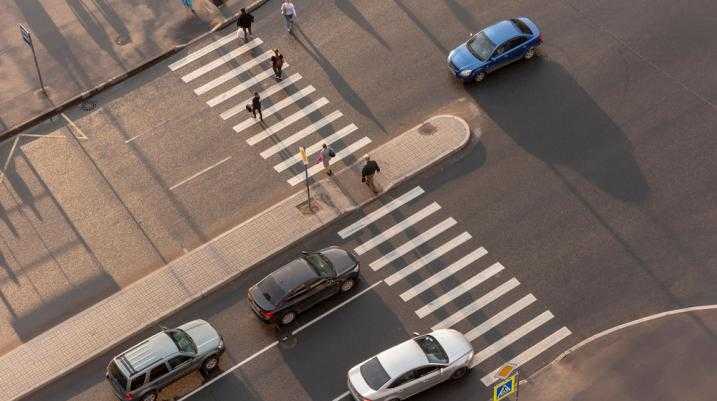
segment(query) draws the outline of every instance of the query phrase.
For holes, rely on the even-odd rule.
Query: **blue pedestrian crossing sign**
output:
[[[507,397],[516,392],[517,389],[516,376],[515,374],[507,379],[495,385],[493,389],[493,401],[498,401],[502,400]]]

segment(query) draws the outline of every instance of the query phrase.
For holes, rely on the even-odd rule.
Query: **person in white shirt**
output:
[[[294,21],[297,17],[295,7],[293,3],[289,0],[284,0],[281,6],[281,13],[284,18],[287,31],[291,33],[293,27]]]

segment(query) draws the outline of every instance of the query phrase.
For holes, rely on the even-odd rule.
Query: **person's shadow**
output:
[[[643,202],[648,195],[649,187],[632,153],[632,146],[622,129],[613,121],[561,65],[549,60],[539,57],[530,61],[522,60],[488,75],[484,81],[479,84],[467,86],[467,90],[492,119],[520,146],[553,168],[559,165],[566,166],[575,171],[599,188],[614,197],[627,202]]]

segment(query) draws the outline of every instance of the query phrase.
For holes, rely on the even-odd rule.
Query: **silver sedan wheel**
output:
[[[480,71],[474,78],[475,83],[476,82],[480,82],[483,81],[486,75],[485,72]]]
[[[457,380],[463,378],[468,372],[468,368],[466,367],[462,367],[453,372],[452,376],[451,374],[451,379]]]
[[[206,360],[204,364],[204,368],[206,371],[210,371],[217,367],[218,361],[215,357],[211,357],[210,359]]]
[[[531,48],[525,53],[524,58],[526,59],[530,59],[534,57],[536,53],[535,48]]]

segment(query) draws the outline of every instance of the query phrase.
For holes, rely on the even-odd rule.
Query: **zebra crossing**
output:
[[[329,100],[319,94],[314,86],[307,84],[300,73],[289,70],[289,62],[283,64],[284,78],[276,82],[271,65],[272,50],[264,48],[263,40],[257,37],[245,43],[236,32],[231,32],[169,64],[168,68],[179,75],[182,82],[192,86],[192,90],[223,120],[231,123],[234,133],[241,135],[249,146],[258,149],[259,156],[274,163],[274,169],[291,187],[301,183],[305,178],[298,151],[298,146],[304,146],[308,156],[313,156],[326,144],[335,150],[335,156],[330,160],[331,165],[347,161],[358,152],[364,151],[372,141],[368,136],[361,135],[357,125],[352,122],[342,122],[343,112],[329,107]],[[263,123],[246,113],[246,105],[250,103],[254,92],[258,92],[262,100]],[[311,162],[307,172],[311,178],[324,170],[322,164]]]
[[[559,351],[556,346],[572,334],[568,328],[560,326],[552,312],[543,308],[535,295],[526,291],[517,278],[510,275],[508,268],[499,261],[493,260],[485,247],[473,244],[473,236],[460,228],[460,224],[454,218],[442,215],[443,208],[435,201],[420,199],[426,191],[418,185],[337,232],[342,239],[354,241],[353,252],[369,260],[368,265],[371,270],[385,274],[383,281],[391,288],[398,289],[398,297],[410,306],[419,320],[430,322],[431,329],[452,328],[459,330],[472,342],[476,351],[472,364],[485,374],[480,379],[487,387],[494,383],[497,370],[507,361],[520,368],[542,355]]]

